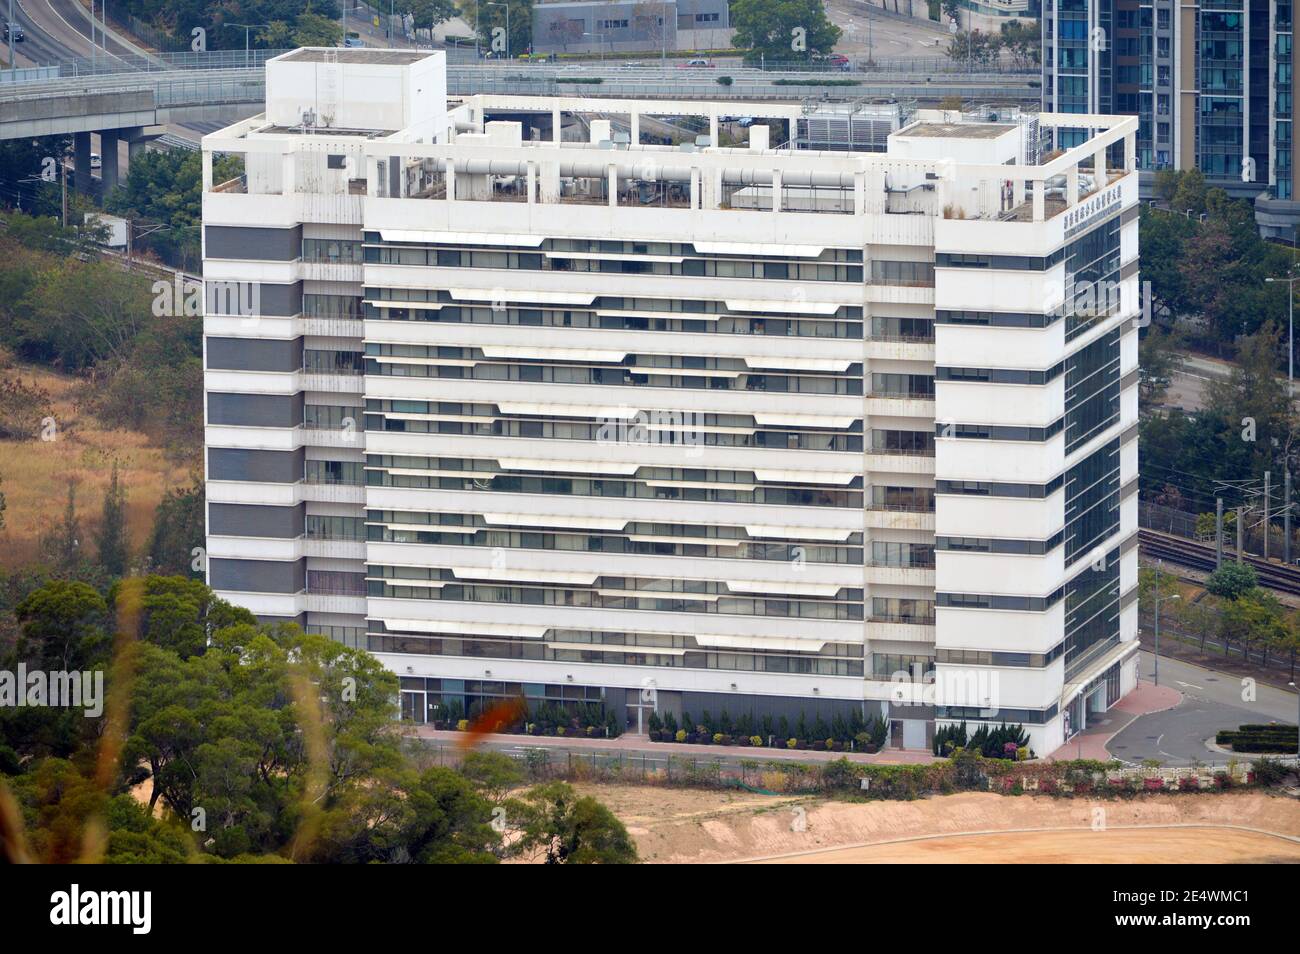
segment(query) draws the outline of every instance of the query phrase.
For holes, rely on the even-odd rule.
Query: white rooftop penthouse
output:
[[[802,114],[800,105],[481,95],[446,105],[444,54],[402,51],[301,49],[267,62],[268,112],[205,137],[205,190],[258,195],[256,207],[275,216],[273,197],[366,195],[372,202],[366,219],[423,229],[521,232],[520,205],[527,205],[523,232],[590,233],[602,224],[648,234],[693,235],[786,245],[938,244],[948,228],[964,233],[978,222],[1021,226],[989,231],[995,244],[1018,249],[1060,243],[1071,213],[1135,169],[1137,121],[1134,117],[1043,113],[1036,126],[1045,135],[1060,127],[1093,131],[1082,144],[1030,165],[1029,124],[970,121],[955,113],[924,109],[890,138],[886,154],[794,151],[769,141],[772,125],[753,124],[746,147],[717,147],[721,118],[740,113],[788,127]],[[686,120],[710,131],[696,142],[674,147],[642,143],[643,118]],[[243,155],[246,175],[232,182],[213,184],[210,157],[215,153]],[[643,215],[628,221],[617,210],[637,207]],[[614,133],[610,118],[619,118],[629,131]],[[406,199],[425,199],[429,205],[406,205]]]

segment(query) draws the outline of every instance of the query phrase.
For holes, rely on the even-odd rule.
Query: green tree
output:
[[[774,63],[808,59],[814,54],[831,52],[843,32],[827,18],[823,4],[814,0],[733,0],[730,11],[734,47],[746,50],[745,61],[751,65],[763,61]],[[792,44],[802,36],[802,49],[796,49]]]
[[[109,486],[105,492],[100,526],[95,534],[100,565],[110,577],[120,577],[126,574],[128,561],[125,515],[126,494],[121,482],[118,462],[115,458],[112,467]]]
[[[311,11],[310,7],[295,18],[292,38],[295,45],[306,47],[332,47],[340,45],[343,39],[343,28],[337,20]]]
[[[507,28],[507,13],[502,6],[489,4],[486,0],[462,0],[458,5],[461,19],[473,29],[476,23],[483,52],[493,51],[495,57],[504,57],[505,49],[493,50],[494,30]],[[509,3],[509,53],[513,59],[531,49],[533,0],[499,0]],[[427,16],[423,19],[417,19],[416,26],[422,28],[429,25]],[[502,44],[503,48],[505,32],[501,32]]]
[[[503,753],[491,751],[471,751],[464,756],[460,768],[461,773],[492,804],[499,805],[505,800],[509,792],[523,783],[525,774],[517,760]]]
[[[1183,356],[1179,349],[1182,339],[1176,332],[1166,331],[1153,324],[1144,329],[1139,346],[1139,389],[1140,407],[1144,408],[1161,400],[1172,381],[1173,376],[1181,370],[1184,364]]]
[[[197,475],[191,487],[166,489],[155,510],[154,522],[147,548],[148,564],[153,571],[161,574],[188,576],[197,578],[202,576],[202,564],[195,570],[195,549],[201,549],[205,546],[204,490],[201,477]]]
[[[1207,591],[1227,601],[1233,601],[1245,596],[1257,588],[1258,584],[1257,576],[1253,568],[1249,564],[1226,561],[1210,574],[1206,581],[1205,587]]]
[[[638,859],[635,845],[623,824],[604,806],[589,796],[580,796],[566,782],[553,782],[535,787],[509,803],[507,808],[511,826],[521,829],[516,851],[544,859],[547,864],[618,864],[635,863]]]

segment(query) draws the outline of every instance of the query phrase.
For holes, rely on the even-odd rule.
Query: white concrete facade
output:
[[[1022,722],[1040,754],[1057,747],[1110,677],[1109,703],[1132,685],[1136,633],[1136,242],[1135,118],[1044,114],[1039,124],[1093,128],[1091,139],[1041,165],[1024,165],[1026,125],[975,123],[924,111],[878,155],[772,151],[756,125],[750,148],[675,149],[639,143],[641,115],[734,115],[736,104],[478,96],[391,128],[290,127],[259,116],[204,138],[205,276],[258,288],[256,313],[205,317],[210,581],[224,598],[369,649],[426,697],[484,698],[522,690],[529,697],[600,698],[630,719],[643,703],[677,711],[885,714],[909,746],[946,721]],[[344,63],[319,50],[286,55],[338,73],[331,86],[402,88],[441,69],[441,55],[354,50]],[[628,115],[633,144],[613,149],[605,114]],[[1106,308],[1075,307],[1089,282],[1115,291]],[[793,122],[799,106],[754,104],[745,114]],[[221,155],[243,157],[243,178],[213,182]],[[895,672],[938,672],[938,686],[901,684]]]

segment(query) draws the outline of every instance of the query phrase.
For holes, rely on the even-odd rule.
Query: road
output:
[[[1155,759],[1168,766],[1188,765],[1195,761],[1224,764],[1231,756],[1209,749],[1204,742],[1221,729],[1235,729],[1239,724],[1276,721],[1294,724],[1297,717],[1297,697],[1294,693],[1260,684],[1256,688],[1257,699],[1252,702],[1242,702],[1242,680],[1235,675],[1209,670],[1163,656],[1159,667],[1161,684],[1174,687],[1184,694],[1183,701],[1173,709],[1141,716],[1121,730],[1106,746],[1110,753],[1127,762],[1139,763],[1146,759]],[[1153,657],[1145,651],[1139,655],[1143,678],[1151,678]]]
[[[844,31],[836,50],[854,59],[870,57],[873,61],[880,62],[893,59],[923,57],[943,57],[948,44],[949,32],[942,25],[923,19],[892,15],[880,9],[878,0],[873,4],[860,0],[824,0],[827,17]],[[924,0],[915,0],[919,7],[924,10]]]
[[[1206,400],[1206,390],[1213,381],[1228,379],[1235,367],[1232,362],[1187,352],[1180,352],[1184,367],[1171,376],[1171,383],[1162,403],[1167,406],[1176,406],[1190,412],[1204,407]],[[1300,382],[1292,382],[1292,396],[1300,396]]]

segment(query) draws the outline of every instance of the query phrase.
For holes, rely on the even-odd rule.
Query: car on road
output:
[[[97,169],[102,168],[102,159],[99,153],[90,153],[90,169]]]
[[[692,69],[698,69],[702,68],[706,69],[715,67],[714,63],[706,59],[700,58],[690,60],[683,64],[679,64],[679,68]]]
[[[10,39],[10,34],[12,29],[12,35],[13,42],[22,42],[25,38],[24,30],[19,26],[6,23],[4,27],[4,34],[3,38],[7,43]]]
[[[364,42],[359,33],[353,32],[348,32],[344,40],[344,46],[348,48],[360,48],[365,46]]]

